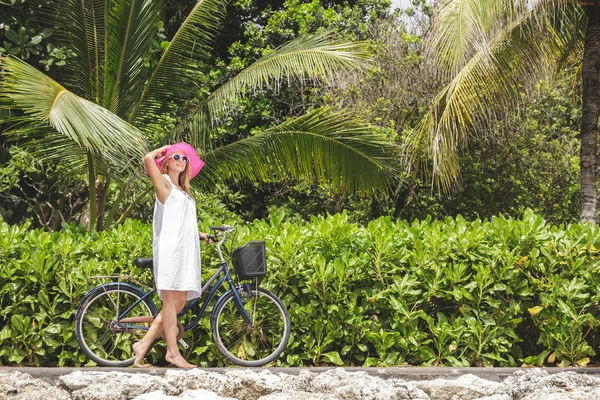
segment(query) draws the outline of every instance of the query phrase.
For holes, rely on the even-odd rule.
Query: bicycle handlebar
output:
[[[219,226],[210,226],[209,228],[210,230],[219,231],[227,231],[232,230],[231,226],[227,225],[221,225]]]
[[[232,227],[228,225],[221,225],[219,226],[210,226],[209,229],[215,232],[213,235],[207,235],[208,239],[213,242],[217,242],[216,247],[221,263],[225,263],[225,261],[221,250],[221,246],[227,241],[234,231]],[[219,233],[223,231],[225,233]]]

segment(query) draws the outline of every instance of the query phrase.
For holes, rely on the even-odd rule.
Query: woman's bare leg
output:
[[[177,343],[177,314],[185,305],[187,295],[187,291],[163,291],[164,301],[163,299],[162,320],[162,326],[167,344],[166,360],[172,364],[180,368],[195,368],[196,366],[187,362],[180,353]]]
[[[156,338],[161,334],[163,330],[162,325],[162,312],[157,315],[149,329],[141,340],[133,344],[132,348],[135,356],[135,358],[133,366],[137,368],[148,368],[150,365],[144,363],[143,360],[148,350]]]

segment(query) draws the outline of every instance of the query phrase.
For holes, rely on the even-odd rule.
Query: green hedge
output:
[[[238,228],[237,245],[252,239],[266,239],[268,248],[269,276],[262,284],[278,294],[288,307],[292,320],[292,336],[286,353],[277,361],[277,365],[451,365],[455,366],[584,365],[593,360],[598,322],[600,233],[596,225],[580,224],[557,227],[547,225],[542,218],[527,211],[521,220],[494,217],[490,220],[469,222],[460,217],[443,221],[396,221],[384,217],[362,226],[349,223],[346,214],[315,218],[304,224],[286,222],[282,213]],[[132,266],[133,257],[151,255],[151,227],[131,219],[114,231],[88,234],[68,226],[56,234],[0,222],[0,364],[79,366],[89,364],[75,341],[73,318],[79,301],[90,287],[88,276],[120,272],[134,275],[149,284],[152,277]],[[185,355],[191,362],[204,366],[224,365],[211,339],[208,318],[204,318],[201,326],[185,335],[191,348]],[[203,272],[208,275],[215,269],[209,264],[215,249],[203,247]],[[153,351],[151,361],[160,362],[164,353],[164,342]]]

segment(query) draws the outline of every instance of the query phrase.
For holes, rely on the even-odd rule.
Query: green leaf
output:
[[[580,365],[578,366],[585,367],[590,362],[590,358],[589,357],[585,357],[583,358],[576,361],[575,360],[575,364]]]
[[[21,363],[24,358],[27,357],[28,353],[22,349],[13,349],[12,353],[8,356],[8,361],[12,363],[18,364]]]
[[[388,354],[387,354],[384,360],[384,363],[387,365],[395,365],[398,359],[399,355],[399,353],[397,352],[392,352]]]
[[[323,359],[336,365],[342,365],[344,364],[342,360],[341,359],[340,354],[336,351],[332,352],[323,353],[322,355]]]
[[[11,338],[11,331],[9,325],[5,325],[0,332],[0,342],[2,342],[6,340]]]
[[[540,313],[544,308],[543,306],[534,306],[536,307],[528,308],[528,313],[529,311],[530,315],[534,316]]]
[[[340,352],[342,356],[344,356],[351,350],[353,346],[348,344],[349,345],[344,346],[344,348],[340,351],[342,352]]]
[[[42,36],[41,35],[37,35],[32,38],[30,43],[34,44],[35,45],[39,44],[42,40]]]
[[[379,363],[379,359],[371,357],[367,357],[363,365],[365,368],[380,364]]]
[[[10,29],[5,29],[5,34],[6,38],[15,43],[18,43],[18,38],[16,32]]]
[[[14,328],[19,332],[24,335],[24,320],[22,316],[16,314],[11,316],[11,323]]]

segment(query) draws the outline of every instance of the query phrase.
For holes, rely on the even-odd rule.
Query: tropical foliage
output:
[[[433,174],[440,187],[448,189],[458,176],[459,166],[457,154],[459,146],[469,135],[484,132],[492,114],[508,105],[516,105],[519,99],[519,83],[526,82],[530,77],[544,78],[564,69],[575,71],[574,79],[583,79],[581,142],[581,221],[596,221],[596,180],[598,119],[600,111],[600,69],[600,5],[596,2],[584,2],[561,0],[542,0],[530,2],[497,0],[483,2],[471,0],[452,0],[444,3],[438,12],[431,40],[437,62],[448,83],[438,94],[420,123],[413,131],[408,148],[414,163]],[[426,153],[416,150],[425,147]]]
[[[61,29],[63,42],[77,55],[67,66],[63,86],[16,58],[2,58],[4,108],[20,110],[25,114],[11,118],[10,136],[31,150],[39,159],[68,162],[71,169],[87,173],[90,198],[90,227],[94,225],[98,214],[98,227],[102,227],[107,190],[112,183],[123,187],[106,219],[109,226],[124,194],[141,171],[136,167],[147,146],[147,137],[159,142],[172,127],[168,140],[187,139],[205,154],[213,173],[205,182],[244,176],[268,181],[282,176],[311,177],[320,182],[327,178],[339,188],[366,193],[393,177],[388,167],[394,158],[395,146],[370,134],[370,128],[345,115],[318,110],[297,122],[273,128],[261,138],[249,138],[213,154],[211,129],[232,103],[266,85],[281,86],[285,80],[327,79],[342,70],[360,67],[367,56],[360,44],[342,43],[325,34],[301,38],[271,51],[230,79],[197,88],[194,82],[204,80],[210,72],[209,59],[214,37],[225,12],[225,3],[220,0],[203,0],[195,4],[181,26],[169,41],[162,41],[158,33],[161,22],[162,3],[154,1],[116,1],[106,8],[104,2],[89,1],[82,10],[78,2],[67,0],[48,5],[45,11]],[[247,163],[231,164],[231,160],[250,160],[262,163],[256,168],[249,168]],[[269,154],[257,143],[269,143]],[[290,160],[300,162],[297,167],[291,168]],[[335,149],[329,156],[320,152]],[[373,181],[368,173],[380,175]],[[352,135],[346,141],[342,135]]]
[[[429,18],[439,11],[414,0],[414,11],[392,14],[386,1],[362,0],[345,4],[291,1],[271,3],[268,10],[259,2],[234,1],[227,6],[223,29],[215,31],[217,47],[211,49],[208,63],[200,65],[203,72],[189,68],[196,88],[183,90],[192,100],[175,104],[153,120],[144,133],[152,143],[169,140],[182,133],[191,140],[191,131],[198,137],[198,147],[223,155],[225,146],[244,139],[250,148],[281,138],[281,132],[269,138],[251,138],[268,131],[272,133],[290,116],[311,120],[307,114],[329,112],[317,109],[325,104],[335,116],[371,134],[377,132],[391,141],[402,144],[429,109],[429,103],[444,82],[438,67],[425,53],[429,46],[424,33],[429,31]],[[516,90],[519,100],[488,113],[484,124],[474,124],[467,137],[469,141],[458,147],[456,155],[461,174],[450,192],[441,194],[433,187],[430,176],[400,174],[400,184],[369,199],[323,185],[321,180],[290,179],[291,172],[263,164],[259,157],[250,158],[256,167],[248,168],[249,162],[240,164],[239,171],[210,170],[216,176],[201,182],[224,199],[229,207],[248,220],[264,217],[275,208],[283,207],[299,218],[308,218],[312,215],[349,210],[353,221],[365,221],[386,214],[412,219],[431,215],[437,218],[458,214],[487,217],[500,213],[517,216],[528,206],[552,222],[568,222],[577,217],[579,204],[579,146],[576,134],[581,125],[581,81],[567,69],[538,85],[540,74],[521,80],[524,85]],[[85,189],[82,180],[89,174],[84,155],[77,156],[77,168],[63,161],[62,153],[56,153],[61,162],[46,162],[18,136],[2,134],[0,138],[0,172],[4,189],[0,193],[0,215],[15,224],[31,217],[36,225],[58,230],[63,221],[84,221],[89,213],[89,189],[104,193],[104,201],[95,203],[99,207],[114,205],[103,213],[109,225],[128,215],[144,219],[148,217],[149,196],[143,197],[148,183],[135,175],[127,179],[122,168],[113,169],[112,175],[99,175],[92,188]],[[368,39],[374,57],[368,71],[346,71],[318,87],[296,79],[286,80],[285,85],[262,86],[227,104],[227,110],[210,123],[199,117],[191,117],[192,130],[180,122],[202,107],[202,100],[224,83],[285,42],[298,36],[332,31],[348,39]],[[155,62],[196,5],[195,0],[179,0],[167,4],[161,21],[156,27],[151,60]],[[43,27],[51,29],[53,25],[34,12],[40,5],[49,3],[39,0],[0,8],[11,18],[13,29],[23,25],[33,37]],[[47,74],[65,86],[71,57],[58,66],[54,63]],[[53,32],[42,43],[62,48],[69,42]],[[43,52],[27,60],[33,65],[46,59]],[[428,155],[425,146],[417,153],[406,153],[413,159]],[[369,127],[349,115],[355,115],[368,123]],[[569,150],[568,157],[560,152],[560,146]],[[34,137],[32,132],[23,130],[27,139]],[[225,178],[228,185],[213,186]],[[247,160],[233,155],[226,160]],[[305,133],[293,134],[301,141]],[[255,181],[243,178],[248,172]]]
[[[321,365],[438,365],[461,366],[583,365],[596,360],[594,339],[599,330],[598,295],[600,231],[590,224],[574,224],[560,228],[549,224],[528,210],[521,219],[497,217],[469,222],[460,216],[442,221],[394,221],[385,216],[363,226],[350,223],[346,214],[315,218],[306,224],[286,221],[283,213],[273,213],[270,219],[240,226],[234,247],[250,240],[265,239],[268,251],[268,276],[261,284],[281,296],[292,318],[292,335],[288,348],[276,364],[284,366]],[[140,271],[132,263],[132,258],[150,254],[151,226],[130,219],[116,229],[100,233],[85,233],[73,225],[55,233],[0,222],[0,255],[5,262],[0,272],[0,323],[0,364],[80,366],[89,364],[75,341],[72,323],[77,305],[86,291],[100,281],[87,279],[92,275],[124,274],[146,283],[153,281],[149,271]],[[207,316],[199,327],[184,336],[190,347],[185,356],[199,366],[225,365],[212,341]],[[214,247],[203,247],[203,272],[208,276],[214,272]],[[213,208],[211,216],[201,215],[202,230],[229,217]],[[159,342],[149,357],[157,363],[164,359],[164,343]]]
[[[228,221],[239,226],[236,245],[255,239],[267,240],[269,274],[262,284],[280,296],[291,312],[293,333],[288,348],[276,365],[450,365],[455,366],[584,365],[597,362],[599,234],[595,225],[574,223],[595,213],[595,141],[598,120],[589,112],[598,94],[598,61],[594,61],[599,3],[564,0],[449,0],[432,9],[424,0],[412,0],[413,10],[391,12],[389,0],[312,1],[214,0],[133,1],[13,0],[0,4],[0,212],[0,364],[80,366],[90,364],[76,344],[72,325],[75,309],[86,291],[99,282],[87,280],[92,275],[124,273],[150,285],[153,277],[131,265],[133,257],[151,254],[150,187],[139,164],[147,147],[183,139],[191,141],[208,164],[193,188],[201,229]],[[191,346],[185,358],[201,366],[224,365],[205,321],[185,338]],[[203,247],[203,273],[211,274],[212,247]],[[155,364],[165,358],[162,342],[149,355]],[[86,232],[85,225],[115,229]],[[406,146],[403,158],[396,146]]]

